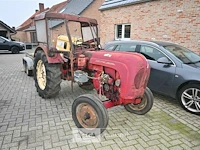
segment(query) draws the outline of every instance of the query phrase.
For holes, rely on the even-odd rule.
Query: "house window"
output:
[[[118,24],[120,25],[116,25],[115,28],[115,40],[130,40],[131,26],[130,24]]]
[[[31,43],[37,43],[37,39],[36,32],[30,32],[31,39]]]

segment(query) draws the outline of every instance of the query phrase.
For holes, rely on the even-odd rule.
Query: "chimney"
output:
[[[39,11],[42,12],[44,11],[44,3],[39,3]]]
[[[39,11],[37,10],[36,8],[35,13]]]
[[[13,25],[12,29],[15,30],[15,27]]]

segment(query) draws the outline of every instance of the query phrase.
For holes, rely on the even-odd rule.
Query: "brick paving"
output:
[[[72,119],[71,112],[71,106],[74,99],[80,95],[88,92],[81,89],[76,85],[74,87],[74,92],[71,91],[70,84],[71,83],[63,81],[61,85],[62,89],[58,97],[46,100],[39,97],[36,91],[33,78],[28,76],[23,72],[22,61],[23,53],[19,54],[11,54],[7,52],[0,52],[0,150],[7,150],[66,150],[70,149],[75,150],[91,150],[95,149],[100,150],[116,150],[121,149],[125,150],[144,149],[150,150],[165,149],[176,150],[183,149],[190,150],[188,149],[200,150],[200,116],[188,113],[181,108],[176,100],[155,94],[155,102],[151,111],[147,114],[142,116],[129,113],[121,106],[115,107],[108,110],[109,116],[109,122],[107,130],[100,137],[88,137],[81,133],[77,132],[76,127]],[[94,91],[89,92],[93,93]]]

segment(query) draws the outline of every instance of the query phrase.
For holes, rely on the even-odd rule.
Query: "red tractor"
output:
[[[104,101],[91,94],[82,95],[75,99],[72,105],[72,117],[77,127],[81,129],[85,133],[96,135],[102,133],[106,128],[108,124],[108,116],[106,108],[108,108],[119,105],[124,105],[125,109],[130,112],[141,115],[147,113],[152,108],[153,102],[153,96],[150,90],[146,87],[148,81],[150,70],[150,66],[144,57],[137,53],[114,52],[110,51],[100,50],[100,42],[98,36],[97,20],[67,14],[45,13],[35,17],[36,31],[39,44],[34,53],[34,66],[33,71],[36,89],[40,96],[44,98],[49,98],[57,95],[61,89],[60,85],[62,79],[71,81],[72,88],[75,81],[82,89],[95,89],[97,93],[107,98]],[[54,39],[55,33],[59,32],[61,29],[64,35],[57,35],[56,39]]]

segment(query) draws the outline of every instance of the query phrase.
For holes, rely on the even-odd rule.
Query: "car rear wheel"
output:
[[[196,84],[189,84],[185,86],[179,91],[178,96],[179,101],[181,105],[185,110],[195,114],[200,114],[200,85]]]
[[[14,45],[11,49],[11,52],[14,54],[18,54],[19,52],[19,48],[15,46]]]

